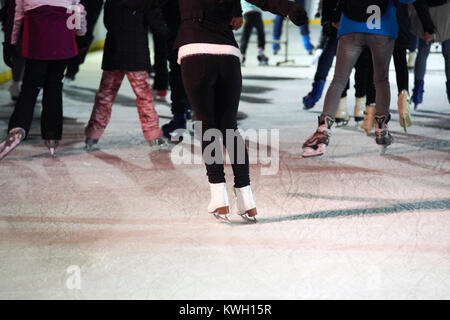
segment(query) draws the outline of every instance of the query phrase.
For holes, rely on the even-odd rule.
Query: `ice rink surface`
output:
[[[395,141],[384,156],[380,156],[373,135],[368,137],[351,121],[346,128],[333,128],[330,145],[325,156],[304,160],[300,154],[302,142],[315,130],[323,99],[310,111],[302,110],[301,98],[310,90],[315,68],[310,66],[311,58],[303,50],[296,28],[292,30],[290,50],[297,63],[275,67],[283,52],[274,57],[267,45],[271,67],[257,67],[255,44],[251,45],[243,72],[243,89],[240,110],[244,116],[238,126],[243,129],[279,129],[280,144],[271,151],[279,153],[279,171],[272,175],[263,175],[264,164],[251,164],[252,185],[259,214],[259,224],[246,225],[237,217],[232,217],[232,224],[219,223],[206,212],[209,190],[204,168],[201,164],[177,165],[172,160],[170,151],[151,152],[142,135],[131,88],[125,80],[114,107],[111,122],[95,151],[87,154],[83,149],[83,130],[89,117],[100,78],[101,52],[90,54],[75,82],[65,87],[64,136],[55,160],[50,157],[40,138],[39,103],[29,139],[0,164],[0,299],[52,298],[65,299],[404,299],[450,299],[450,107],[445,92],[444,64],[442,54],[431,54],[426,77],[424,102],[413,114],[413,124],[407,136],[398,123],[395,74],[391,65],[392,117],[390,125]],[[0,132],[4,133],[12,110],[7,83],[0,86]],[[169,121],[171,114],[169,105],[157,102],[161,125]],[[353,112],[354,94],[352,75],[348,101],[349,111]],[[231,166],[226,166],[230,199],[232,199]],[[317,43],[318,28],[314,27],[313,42]],[[414,76],[410,73],[411,90]]]

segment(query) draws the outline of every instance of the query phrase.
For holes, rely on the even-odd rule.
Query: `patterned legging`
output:
[[[162,132],[159,126],[159,119],[155,109],[149,75],[147,71],[143,71],[131,72],[118,70],[112,71],[103,71],[100,87],[95,99],[95,102],[89,122],[85,130],[85,136],[94,139],[99,139],[102,135],[111,118],[112,106],[116,97],[124,77],[126,75],[130,83],[137,98],[136,101],[138,112],[145,139],[148,141],[158,138],[162,136]]]

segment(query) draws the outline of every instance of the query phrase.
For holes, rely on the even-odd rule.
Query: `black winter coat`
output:
[[[181,19],[181,26],[176,40],[175,47],[178,48],[184,45],[192,43],[199,43],[222,44],[238,47],[230,24],[232,18],[242,16],[242,12],[240,0],[179,0]],[[259,7],[263,10],[286,16],[293,5],[293,2],[276,0],[246,0]]]
[[[106,0],[104,8],[104,24],[107,30],[103,58],[102,69],[110,71],[115,70],[138,71],[150,70],[151,66],[148,36],[149,28],[156,29],[161,33],[167,33],[167,28],[164,23],[157,2],[151,0],[141,1],[113,0]]]

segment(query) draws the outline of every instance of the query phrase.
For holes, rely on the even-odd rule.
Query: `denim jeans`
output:
[[[389,66],[395,43],[395,39],[384,36],[361,33],[350,33],[340,37],[338,43],[336,64],[334,77],[327,92],[325,99],[324,108],[322,114],[330,117],[334,119],[342,92],[345,88],[352,70],[363,50],[367,46],[371,50],[374,69],[374,82],[376,89],[376,115],[385,115],[389,113],[390,99],[389,72]]]
[[[419,48],[417,57],[414,71],[415,81],[424,80],[425,75],[428,56],[430,52],[431,44],[427,45],[424,40],[420,39],[419,42]],[[447,81],[450,81],[450,39],[442,42],[442,53],[444,57],[445,63],[445,69],[446,77]]]
[[[273,38],[279,40],[281,37],[282,30],[283,26],[283,22],[285,17],[277,15],[276,15],[273,22],[274,23],[273,32]],[[308,24],[306,24],[300,27],[300,31],[301,35],[309,35],[310,33]],[[304,7],[305,5],[305,0],[296,0],[294,1],[300,4],[300,5]]]
[[[335,36],[329,36],[326,42],[325,46],[319,59],[317,68],[314,79],[315,81],[320,80],[326,80],[334,59],[336,55],[338,41]]]

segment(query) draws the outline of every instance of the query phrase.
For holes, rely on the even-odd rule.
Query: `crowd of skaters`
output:
[[[109,122],[114,101],[125,75],[136,96],[136,103],[144,136],[154,151],[164,148],[177,129],[186,129],[186,122],[193,115],[202,122],[202,130],[216,129],[223,133],[223,145],[227,148],[226,129],[237,130],[236,118],[242,86],[241,66],[245,63],[248,44],[252,30],[256,27],[258,38],[257,59],[261,65],[268,65],[268,59],[264,52],[266,44],[262,10],[275,14],[273,33],[273,53],[278,54],[283,21],[287,17],[298,26],[305,50],[312,55],[316,49],[311,42],[304,0],[201,0],[1,0],[3,29],[5,33],[3,48],[5,63],[12,69],[13,77],[10,93],[16,104],[8,125],[8,135],[0,144],[0,160],[16,147],[29,135],[35,103],[42,88],[41,135],[52,155],[62,137],[63,83],[74,80],[93,40],[93,32],[103,6],[105,26],[107,30],[102,65],[103,72],[90,119],[85,129],[86,148],[90,149],[98,142]],[[322,31],[318,47],[320,54],[312,89],[303,99],[304,110],[312,108],[322,95],[328,73],[336,56],[337,61],[334,77],[328,89],[317,130],[304,142],[302,156],[321,156],[330,142],[331,128],[334,123],[345,125],[349,119],[346,98],[350,74],[354,66],[356,95],[354,116],[356,121],[363,121],[362,127],[368,134],[375,128],[376,143],[385,148],[393,142],[387,126],[390,118],[389,64],[393,56],[397,76],[399,121],[405,130],[411,125],[407,50],[411,63],[418,47],[414,68],[414,85],[411,98],[415,108],[422,102],[427,58],[433,41],[442,43],[447,81],[446,90],[450,100],[450,0],[321,0],[315,18],[321,17]],[[238,214],[253,221],[257,213],[250,185],[248,154],[244,147],[244,162],[232,161],[235,195],[238,200]],[[230,212],[223,163],[205,163],[212,195],[207,211],[223,218]],[[160,128],[153,98],[165,100],[170,88],[173,119]],[[366,9],[369,4],[377,4],[381,10],[381,28],[370,28]],[[77,7],[81,23],[75,30],[68,29],[69,8]],[[149,31],[154,41],[154,65],[150,64]],[[245,22],[239,46],[232,33],[243,25],[244,17]],[[204,151],[212,141],[202,141]],[[154,76],[153,86],[149,76]],[[237,134],[233,139],[243,139]],[[230,153],[237,157],[238,151]]]

